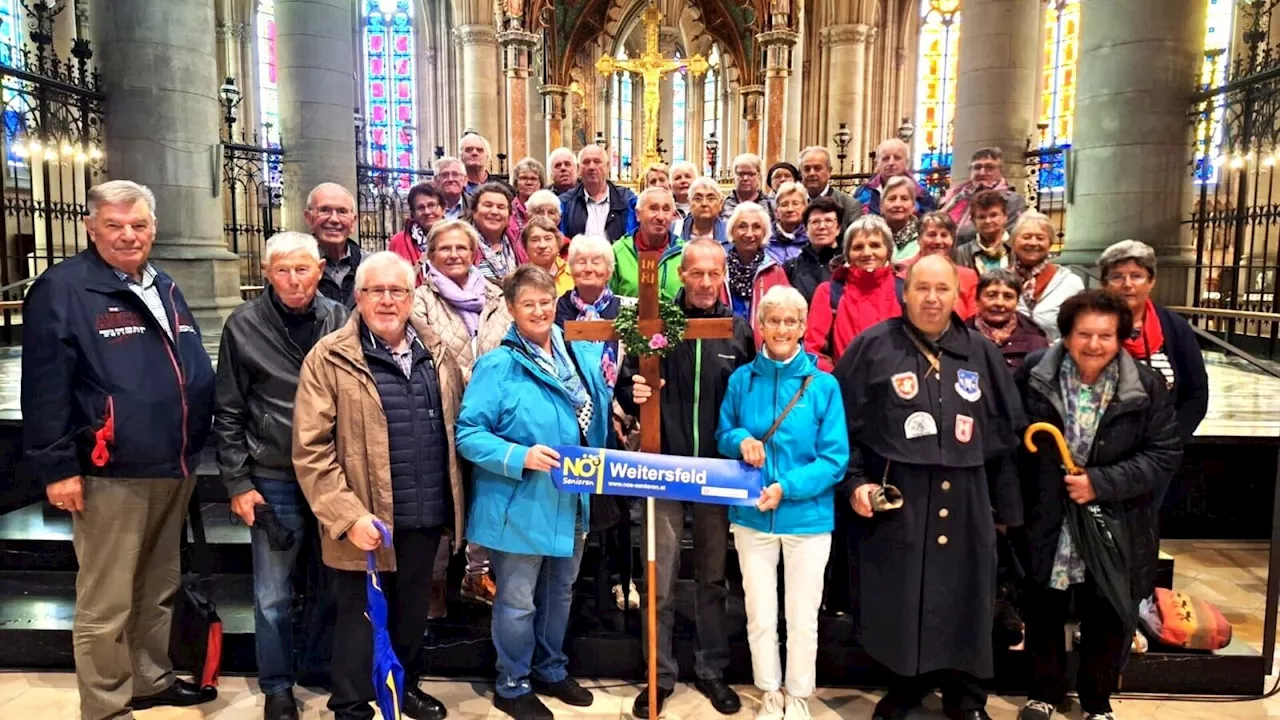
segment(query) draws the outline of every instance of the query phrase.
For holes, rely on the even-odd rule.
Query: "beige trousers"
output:
[[[168,652],[173,606],[180,579],[179,544],[186,509],[195,485],[194,475],[182,480],[170,478],[148,479],[84,477],[84,511],[73,513],[73,542],[79,566],[76,583],[76,608],[72,633],[82,720],[103,720],[133,717],[129,707],[130,698],[154,695],[168,688],[175,678]]]

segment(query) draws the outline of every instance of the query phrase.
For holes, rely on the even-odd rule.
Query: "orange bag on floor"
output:
[[[1232,626],[1218,609],[1210,602],[1164,588],[1156,588],[1154,596],[1142,602],[1139,614],[1146,634],[1154,641],[1163,645],[1192,650],[1213,651],[1220,650],[1230,643],[1232,635]]]

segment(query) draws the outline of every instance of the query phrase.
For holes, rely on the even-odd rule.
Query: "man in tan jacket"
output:
[[[319,341],[303,363],[295,402],[293,460],[298,481],[322,528],[323,563],[334,569],[337,608],[330,708],[339,720],[372,720],[372,641],[366,617],[366,552],[375,552],[390,610],[390,634],[407,679],[403,713],[416,720],[441,720],[447,715],[443,704],[416,688],[423,664],[419,655],[427,618],[433,560],[442,535],[451,525],[456,538],[463,529],[464,502],[459,461],[455,451],[454,427],[462,392],[461,372],[449,357],[434,358],[409,320],[416,274],[412,266],[393,252],[380,252],[367,257],[358,269],[355,282],[356,312],[345,326]],[[374,524],[377,519],[391,529],[391,547],[387,546]]]

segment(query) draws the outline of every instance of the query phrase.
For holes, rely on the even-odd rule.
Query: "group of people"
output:
[[[156,201],[148,189],[121,179],[91,188],[86,226],[92,247],[43,273],[26,298],[22,390],[27,466],[55,507],[72,512],[79,571],[73,636],[83,718],[120,718],[145,707],[205,703],[212,691],[176,678],[167,653],[182,521],[201,448],[212,442],[234,513],[252,528],[257,665],[267,720],[297,718],[290,578],[305,542],[318,544],[334,611],[329,708],[341,719],[373,718],[372,635],[365,613],[366,554],[373,553],[390,609],[391,642],[406,671],[403,713],[418,720],[445,718],[445,705],[419,689],[426,622],[446,612],[445,568],[455,551],[467,554],[462,595],[491,603],[497,667],[494,706],[516,718],[552,718],[540,695],[587,707],[593,695],[569,676],[563,643],[587,535],[599,532],[607,560],[629,559],[627,502],[559,491],[548,472],[560,462],[554,446],[624,447],[643,403],[661,403],[663,454],[736,459],[760,470],[759,496],[751,508],[656,501],[658,705],[669,700],[680,672],[672,647],[675,587],[687,514],[693,514],[697,689],[724,715],[743,705],[723,676],[730,662],[727,569],[731,536],[746,591],[747,631],[762,720],[805,720],[815,683],[819,612],[847,602],[864,648],[893,678],[873,717],[899,720],[936,688],[949,718],[986,718],[984,681],[993,675],[997,535],[1005,535],[1026,561],[1025,640],[1037,677],[1020,718],[1047,720],[1068,689],[1063,628],[1072,594],[1083,626],[1078,687],[1086,717],[1108,719],[1135,609],[1109,606],[1078,548],[1065,507],[1097,503],[1123,522],[1134,603],[1151,593],[1158,543],[1157,508],[1207,404],[1207,378],[1195,339],[1185,321],[1151,302],[1157,263],[1150,246],[1126,239],[1098,259],[1105,288],[1085,291],[1079,276],[1050,262],[1055,229],[1002,181],[999,149],[976,152],[969,176],[938,204],[909,175],[906,147],[892,139],[879,148],[877,176],[851,196],[830,185],[831,154],[818,146],[764,171],[758,156],[735,157],[730,195],[687,163],[647,168],[639,195],[608,180],[607,153],[595,145],[550,154],[551,176],[532,158],[514,165],[514,187],[487,175],[488,142],[469,133],[459,158],[437,160],[433,181],[409,191],[410,219],[385,251],[365,253],[353,238],[355,199],[339,184],[318,185],[307,198],[308,232],[280,232],[265,244],[263,293],[232,311],[221,336],[216,374],[180,288],[150,261]],[[617,342],[566,340],[565,321],[611,319],[638,293],[640,251],[657,251],[659,294],[690,318],[732,318],[731,337],[681,340],[662,360],[662,388],[644,382],[636,355]],[[1040,420],[1061,427],[1079,474],[1065,475],[1051,443],[1030,454],[1020,444],[1023,428]],[[260,525],[269,514],[299,537],[289,549],[276,546]],[[786,671],[778,649],[778,561],[783,561]],[[638,607],[638,592],[615,585],[618,607]],[[632,708],[638,718],[652,711],[646,687]]]

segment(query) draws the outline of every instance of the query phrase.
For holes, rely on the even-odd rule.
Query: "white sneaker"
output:
[[[786,700],[781,691],[773,691],[771,692],[765,692],[763,696],[761,706],[756,712],[755,716],[756,720],[785,720],[784,711]]]
[[[789,697],[786,702],[786,708],[784,716],[784,720],[812,720],[807,700],[808,698]]]

